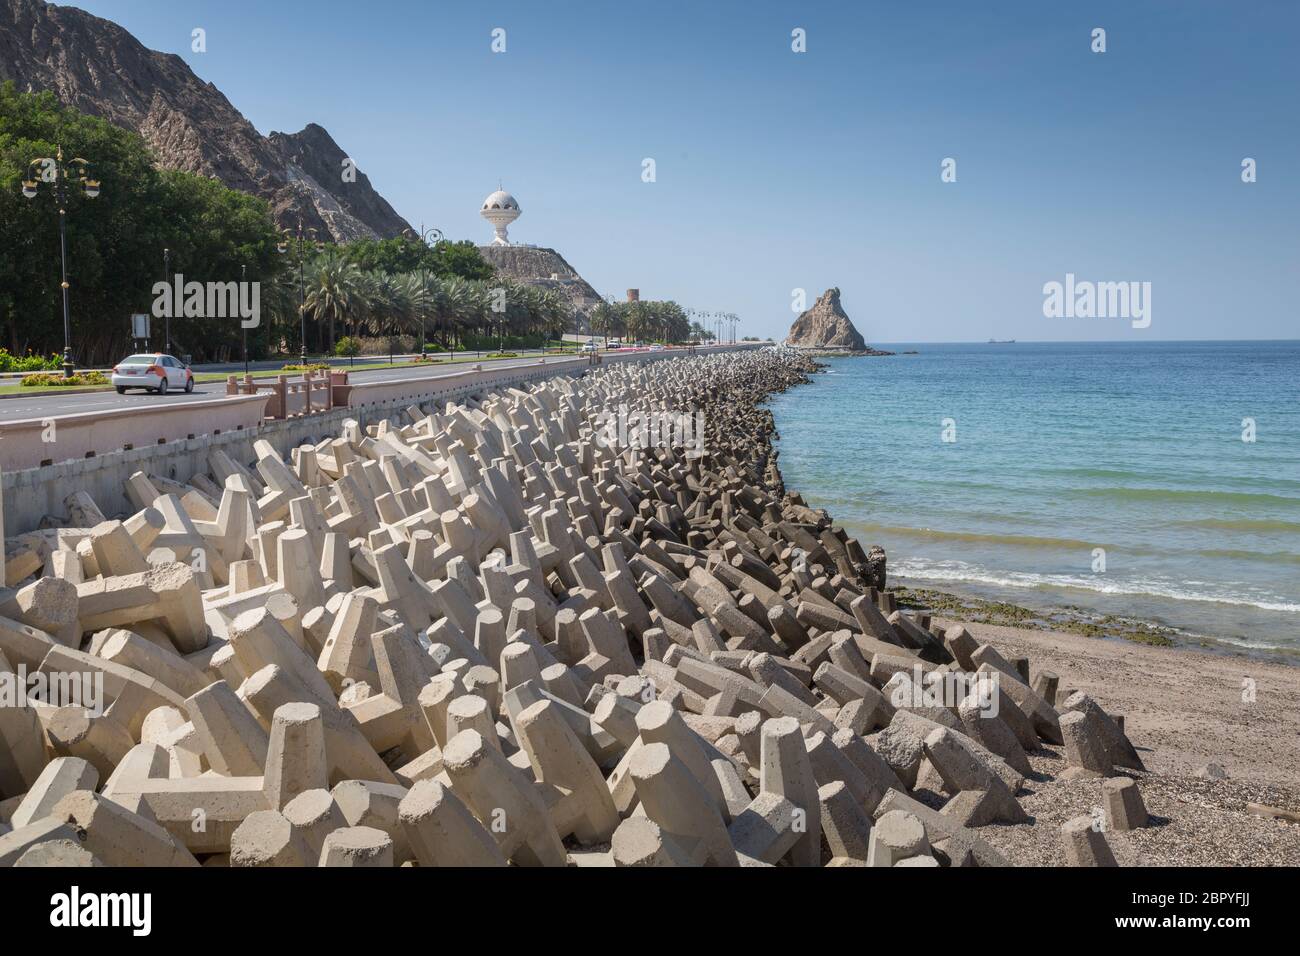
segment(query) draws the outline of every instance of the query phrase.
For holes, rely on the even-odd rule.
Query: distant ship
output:
[[[1016,340],[1012,339],[1008,340],[996,340],[992,338],[988,340],[988,344],[1015,344]]]

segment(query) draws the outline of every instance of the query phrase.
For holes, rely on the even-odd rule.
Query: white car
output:
[[[194,389],[194,376],[192,370],[179,359],[163,353],[140,353],[126,357],[112,369],[111,382],[119,394],[123,394],[127,388],[142,388],[148,391],[164,394],[170,390],[182,390],[188,394]]]
[[[612,350],[622,348],[622,340],[619,338],[613,338],[609,340],[608,348]]]
[[[650,345],[649,350],[652,351],[661,351],[665,350],[665,346],[658,343]]]
[[[594,352],[598,351],[598,344],[593,340],[587,340],[581,347],[580,351],[585,352]]]

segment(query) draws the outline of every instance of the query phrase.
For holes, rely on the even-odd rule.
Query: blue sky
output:
[[[321,123],[405,218],[485,243],[492,234],[476,210],[500,180],[524,208],[511,239],[555,247],[603,294],[639,286],[643,296],[741,315],[741,332],[783,335],[792,319],[792,290],[840,286],[846,310],[870,342],[1300,337],[1300,181],[1297,177],[1300,5],[1290,0],[1125,0],[1121,2],[855,2],[455,3],[425,0],[188,0],[83,0],[75,5],[122,24],[149,47],[179,54],[265,133]],[[1070,272],[1082,280],[1152,282],[1151,326],[1135,330],[1124,319],[1044,318],[1042,286]],[[1240,181],[1245,156],[1258,162],[1258,183]],[[207,53],[190,52],[194,27],[206,29]],[[806,29],[807,53],[791,52],[791,30]],[[957,182],[940,182],[940,163],[956,159]],[[1106,53],[1090,51],[1094,27],[1106,29]],[[491,52],[491,31],[506,30],[506,53]],[[657,182],[642,182],[642,160],[655,159]]]

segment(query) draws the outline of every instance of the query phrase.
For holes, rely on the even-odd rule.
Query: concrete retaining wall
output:
[[[137,449],[185,439],[190,435],[254,428],[264,416],[268,394],[197,401],[151,408],[146,411],[128,408],[0,422],[0,461],[6,470],[33,468],[45,461],[67,462],[111,451],[116,452],[130,445]]]

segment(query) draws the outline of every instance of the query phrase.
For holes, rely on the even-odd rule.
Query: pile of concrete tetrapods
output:
[[[604,368],[406,414],[281,453],[262,440],[250,465],[217,450],[186,484],[139,471],[126,488],[136,512],[111,521],[80,491],[39,531],[8,542],[0,613],[0,753],[0,865],[288,865],[941,866],[1006,864],[978,828],[1028,820],[1015,795],[1032,772],[1027,755],[1046,744],[1061,747],[1070,773],[1105,778],[1105,819],[1075,818],[1060,833],[1067,863],[1114,864],[1105,831],[1146,825],[1138,787],[1116,769],[1142,767],[1119,722],[1082,692],[1057,701],[1057,677],[977,643],[961,625],[944,630],[895,606],[881,549],[865,549],[781,484],[766,397],[807,380],[813,361],[769,349]]]

